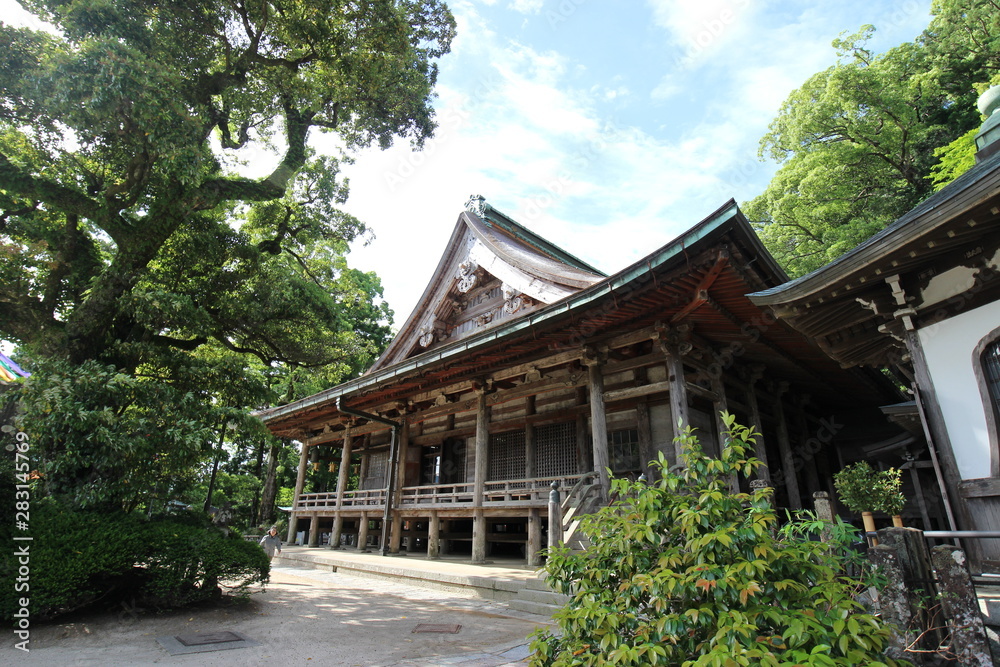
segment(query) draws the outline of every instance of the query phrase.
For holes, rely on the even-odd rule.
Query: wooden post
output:
[[[940,583],[940,598],[951,632],[951,652],[957,656],[957,664],[972,667],[990,667],[994,666],[976,591],[971,578],[964,551],[951,545],[942,545],[932,548],[932,561]]]
[[[681,444],[676,438],[682,435],[685,429],[690,423],[687,399],[686,381],[681,356],[677,350],[668,344],[661,342],[661,349],[665,356],[668,379],[670,386],[669,393],[671,416],[671,422],[675,437],[674,448],[675,464],[680,464],[683,460],[683,449]]]
[[[793,509],[797,510],[803,508],[798,478],[788,433],[788,426],[784,409],[782,396],[788,389],[787,383],[781,382],[776,393],[774,407],[777,420],[777,438],[782,460],[782,469],[789,505]]]
[[[559,545],[562,541],[562,520],[560,494],[558,488],[558,482],[553,481],[551,485],[551,490],[549,495],[548,512],[548,548],[551,549]]]
[[[650,483],[656,481],[657,469],[649,463],[656,459],[652,441],[652,435],[648,402],[644,400],[636,405],[638,447],[640,459],[640,473],[645,474]]]
[[[591,417],[591,432],[594,466],[593,470],[597,473],[600,486],[601,498],[605,501],[610,497],[610,479],[608,471],[609,463],[606,414],[604,400],[604,380],[602,370],[602,365],[599,360],[592,360],[587,364],[589,379],[589,386]]]
[[[368,552],[367,545],[369,530],[369,518],[367,512],[362,512],[360,519],[358,536],[357,541],[357,547],[359,551]]]
[[[587,422],[587,418],[583,413],[577,416],[575,434],[577,449],[577,458],[578,468],[577,472],[581,474],[587,473],[593,471],[592,456],[592,447],[589,446],[589,431]],[[577,402],[582,405],[586,404],[588,399],[584,396],[582,400]],[[586,391],[582,386],[579,390]]]
[[[726,436],[728,428],[723,419],[722,412],[728,412],[728,403],[725,390],[725,384],[720,376],[718,377],[713,376],[710,381],[711,389],[716,395],[714,402],[713,400],[714,419],[716,426],[718,447],[719,447],[718,455],[721,457],[722,452],[726,445]],[[736,474],[730,474],[728,478],[729,489],[732,494],[738,494],[740,490],[739,476]]]
[[[304,484],[308,462],[308,446],[303,442],[302,448],[293,498],[293,508],[297,503],[304,487]],[[299,517],[298,513],[294,510],[290,513],[288,534],[286,542],[290,544],[295,542],[296,535],[297,521]]]
[[[486,391],[480,388],[477,392],[477,408],[475,446],[474,454],[475,458],[474,477],[474,492],[473,503],[474,507],[482,507],[485,493],[485,484],[488,473],[489,429],[489,407],[486,402]]]
[[[474,515],[472,553],[471,563],[476,564],[482,564],[486,562],[486,521],[482,509],[485,493],[485,484],[488,473],[489,439],[489,423],[490,411],[486,401],[486,388],[480,388],[476,391],[478,397],[477,408],[475,454],[474,499],[473,497]]]
[[[764,366],[757,366],[752,368],[748,381],[748,389],[747,394],[751,415],[752,424],[760,434],[756,436],[754,447],[754,456],[762,462],[762,466],[756,471],[755,476],[760,479],[770,480],[770,470],[767,455],[766,446],[763,434],[763,421],[760,413],[756,387],[757,381],[763,377]]]
[[[391,527],[389,537],[389,553],[394,554],[399,554],[402,536],[402,526],[403,520],[398,510],[393,512],[390,523]]]
[[[315,547],[319,546],[319,517],[317,512],[313,512],[311,516],[308,540],[308,547]]]
[[[794,400],[796,425],[799,435],[799,447],[801,452],[800,459],[805,478],[806,493],[822,489],[817,468],[817,457],[822,451],[821,447],[815,452],[807,445],[812,440],[806,416],[805,406],[810,400],[809,395],[799,394]]]
[[[399,431],[399,437],[395,483],[393,493],[392,503],[394,509],[391,519],[391,528],[389,542],[389,553],[399,554],[402,536],[402,519],[400,513],[402,490],[406,484],[407,462],[409,448],[410,430],[409,422],[403,417]]]
[[[475,508],[474,513],[473,535],[472,550],[472,557],[471,562],[474,564],[483,564],[487,562],[486,558],[487,546],[486,531],[487,533],[486,519],[482,508]]]
[[[537,468],[536,459],[535,426],[531,423],[525,423],[525,479],[531,479],[535,477]],[[525,409],[525,415],[530,416],[535,414],[535,396],[531,395],[526,398]]]
[[[440,555],[440,519],[437,510],[431,510],[429,519],[428,530],[427,559],[439,559]]]
[[[526,555],[527,564],[532,567],[537,567],[541,565],[541,523],[540,512],[538,508],[531,508],[528,513],[528,517]]]
[[[349,421],[345,426],[340,467],[338,471],[336,510],[328,549],[340,549],[343,524],[342,507],[348,481],[353,440],[351,433],[351,424]]]

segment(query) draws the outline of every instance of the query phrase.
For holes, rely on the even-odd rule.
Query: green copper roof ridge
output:
[[[490,226],[496,223],[520,240],[533,246],[561,261],[578,269],[593,273],[606,278],[608,274],[594,267],[527,228],[508,215],[499,210],[487,202],[483,203],[484,215],[481,219]],[[500,220],[492,220],[488,217],[491,213],[499,216]]]

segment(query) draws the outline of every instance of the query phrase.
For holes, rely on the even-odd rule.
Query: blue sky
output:
[[[468,196],[477,194],[540,235],[607,273],[614,273],[674,238],[731,198],[744,202],[762,192],[777,166],[757,160],[757,144],[785,98],[812,74],[833,64],[837,57],[830,43],[842,32],[853,33],[866,23],[878,28],[872,45],[878,52],[915,38],[930,20],[930,0],[821,0],[786,2],[757,0],[455,0],[449,4],[459,24],[453,49],[440,63],[437,136],[418,154],[402,141],[387,151],[365,150],[345,172],[352,181],[347,209],[371,226],[376,238],[367,246],[352,249],[350,264],[381,275],[386,297],[401,326],[422,293]],[[0,0],[0,17],[16,22],[13,0]]]
[[[353,249],[351,264],[379,273],[398,325],[402,324],[424,289],[466,199],[476,193],[530,229],[607,273],[614,273],[674,238],[731,198],[745,202],[761,192],[778,166],[757,159],[758,142],[788,94],[812,75],[837,61],[830,41],[870,23],[878,28],[872,47],[880,51],[915,38],[930,20],[930,0],[772,2],[757,0],[459,0],[449,3],[459,25],[452,52],[442,60],[437,105],[440,124],[437,137],[418,155],[402,144],[384,152],[366,151],[348,171],[352,193],[347,208],[374,228],[376,239],[368,247]]]

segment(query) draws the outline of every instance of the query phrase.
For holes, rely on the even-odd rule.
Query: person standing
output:
[[[269,563],[273,559],[276,554],[280,554],[281,550],[281,543],[276,526],[272,526],[268,531],[261,539],[259,543],[261,545],[269,559]]]

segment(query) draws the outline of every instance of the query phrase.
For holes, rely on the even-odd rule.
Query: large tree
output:
[[[132,368],[138,361],[117,343],[142,339],[180,348],[193,348],[208,338],[269,360],[317,361],[303,340],[287,336],[291,323],[311,327],[322,314],[321,296],[289,288],[266,256],[295,251],[304,237],[323,236],[348,241],[364,227],[332,208],[344,195],[334,160],[311,160],[307,139],[313,129],[336,133],[348,149],[408,137],[419,144],[433,132],[432,90],[436,77],[435,59],[448,50],[455,22],[439,0],[339,2],[312,0],[248,3],[236,0],[161,3],[151,1],[25,0],[24,6],[56,27],[59,35],[0,25],[0,227],[6,258],[0,289],[0,334],[52,354],[66,354],[75,362],[101,357]],[[177,302],[145,299],[143,314],[136,314],[136,289],[155,270],[171,270],[183,263],[182,280],[200,273],[218,276],[217,284],[183,285],[188,292],[214,290],[215,303],[205,303],[189,293],[191,332],[175,325]],[[242,160],[259,169],[272,154],[267,175],[248,178],[231,167]],[[245,233],[234,220],[247,213],[254,225]],[[217,295],[230,289],[223,307]]]
[[[857,34],[835,41],[840,58],[837,64],[812,76],[786,100],[761,143],[761,153],[782,165],[765,192],[744,206],[765,243],[793,275],[801,275],[828,262],[885,227],[933,192],[931,178],[942,184],[957,174],[954,157],[934,175],[933,170],[943,155],[934,151],[963,136],[980,123],[974,104],[977,84],[986,84],[1000,69],[1000,17],[995,0],[937,0],[933,5],[934,18],[920,38],[877,55],[866,46],[874,28],[866,26]],[[966,139],[958,148],[968,153]],[[969,165],[966,155],[957,161]]]
[[[151,0],[23,0],[22,5],[55,28],[47,32],[0,24],[0,339],[12,340],[46,375],[23,395],[50,402],[65,414],[54,420],[39,406],[36,425],[52,488],[73,487],[83,503],[110,478],[120,483],[143,466],[157,468],[140,480],[146,489],[211,455],[207,449],[238,409],[300,394],[294,368],[315,368],[334,382],[361,371],[386,342],[391,318],[376,275],[351,269],[345,261],[349,242],[368,233],[364,225],[338,208],[348,194],[339,166],[352,149],[406,138],[419,146],[434,130],[432,99],[437,59],[448,51],[456,24],[441,0],[276,0],[250,3],[239,0],[159,2]],[[318,156],[309,142],[312,132],[331,133],[344,154]],[[131,506],[123,491],[112,500]]]

